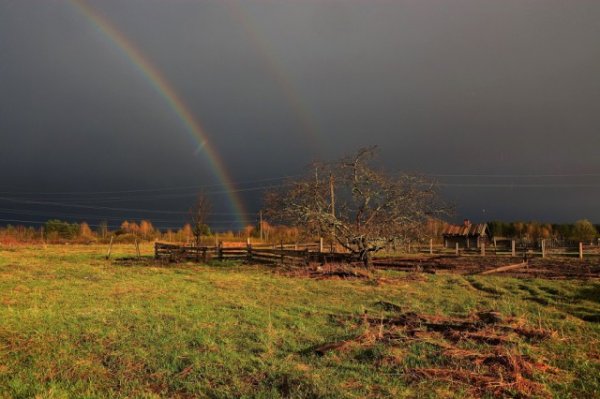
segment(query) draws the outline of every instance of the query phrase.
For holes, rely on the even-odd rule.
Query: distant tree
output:
[[[125,233],[129,233],[130,231],[130,225],[129,221],[125,220],[125,221],[121,223],[120,229]]]
[[[502,237],[507,235],[506,223],[505,223],[501,221],[491,221],[487,223],[490,231],[490,236]]]
[[[526,227],[524,222],[522,222],[518,221],[520,222],[515,222],[513,223],[514,233],[515,236],[518,237],[522,238],[526,233]]]
[[[129,227],[130,233],[131,233],[137,236],[140,232],[140,225],[135,222],[130,222]]]
[[[183,228],[179,230],[178,235],[180,236],[179,239],[180,241],[184,241],[188,243],[192,239],[193,235],[193,231],[191,225],[187,222],[183,227]]]
[[[140,233],[140,225],[139,225],[135,222],[130,222],[126,220],[121,225],[121,230],[123,233],[132,234],[138,236]]]
[[[553,232],[552,225],[547,223],[545,224],[543,224],[540,228],[540,238],[547,239],[551,238],[553,236]]]
[[[140,223],[139,227],[139,231],[142,236],[144,239],[148,239],[154,232],[154,227],[153,227],[151,222],[146,220],[142,220]]]
[[[269,242],[271,238],[271,234],[273,230],[274,229],[272,225],[270,224],[265,220],[263,220],[261,225],[259,221],[259,227],[262,232],[263,238],[264,241]]]
[[[83,223],[79,224],[79,236],[82,237],[88,238],[93,236],[94,235],[90,227],[86,222],[81,222]]]
[[[576,240],[585,242],[593,240],[598,234],[593,224],[587,219],[583,219],[576,222],[573,229],[572,238]]]
[[[67,239],[71,239],[76,237],[79,233],[80,229],[78,224],[74,223],[73,224],[63,221],[55,219],[47,221],[44,225],[45,232],[50,236],[54,236],[60,238]]]
[[[389,175],[372,167],[371,162],[375,154],[375,147],[361,149],[353,155],[327,165],[314,165],[313,175],[302,179],[291,180],[287,188],[279,192],[270,192],[266,198],[268,213],[271,217],[304,229],[315,234],[329,237],[343,247],[360,258],[366,267],[370,267],[373,253],[382,249],[388,244],[397,239],[404,240],[419,238],[428,219],[442,215],[446,209],[438,199],[434,183],[423,177],[409,174]]]
[[[244,233],[246,237],[253,237],[255,230],[255,226],[252,225],[248,225],[244,227]]]
[[[199,193],[196,200],[190,210],[190,215],[192,231],[194,237],[195,245],[200,246],[202,235],[209,235],[210,230],[207,224],[207,220],[212,208],[210,201],[204,193]]]
[[[557,239],[563,239],[561,240],[570,239],[573,237],[574,224],[554,224],[553,223],[552,228],[554,235]]]
[[[108,233],[108,222],[106,221],[101,221],[98,226],[97,229],[97,233],[100,238],[104,239],[107,237]]]

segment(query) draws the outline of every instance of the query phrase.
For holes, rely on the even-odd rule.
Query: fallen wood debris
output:
[[[484,275],[503,272],[517,269],[528,266],[528,262],[524,261],[524,262],[516,264],[513,264],[496,268],[479,273],[479,274]]]

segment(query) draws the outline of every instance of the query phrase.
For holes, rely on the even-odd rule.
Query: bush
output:
[[[47,221],[44,225],[45,232],[49,237],[53,237],[65,239],[71,239],[77,237],[79,234],[80,226],[76,223],[70,223],[62,221],[56,219],[52,219]]]

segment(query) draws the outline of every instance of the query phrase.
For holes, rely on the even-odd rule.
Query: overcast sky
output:
[[[388,170],[408,170],[437,175],[446,198],[457,205],[456,219],[519,219],[566,222],[586,217],[600,223],[600,1],[451,0],[427,1],[224,1],[92,0],[85,2],[108,21],[161,73],[198,121],[232,177],[245,190],[239,193],[250,213],[259,210],[261,193],[254,188],[279,181],[256,182],[297,173],[314,159],[333,159],[365,145],[378,144]],[[161,227],[176,225],[183,215],[120,211],[98,207],[179,211],[188,209],[194,189],[132,193],[121,191],[211,185],[206,191],[222,191],[205,152],[160,93],[111,38],[101,32],[73,1],[0,0],[0,219],[41,220],[53,216],[78,219],[140,217],[164,220]],[[218,214],[232,212],[223,192],[211,193]],[[233,216],[215,216],[215,226],[228,227]],[[80,194],[81,192],[117,191],[109,194]]]

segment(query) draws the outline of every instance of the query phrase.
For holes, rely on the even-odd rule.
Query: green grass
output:
[[[492,276],[426,275],[424,281],[404,279],[405,273],[383,272],[390,282],[380,284],[363,280],[318,280],[282,276],[265,267],[223,263],[204,266],[189,264],[167,267],[145,266],[122,266],[104,259],[106,248],[97,246],[50,246],[46,249],[31,247],[0,249],[0,398],[201,397],[219,398],[240,397],[469,397],[468,389],[434,381],[409,382],[402,373],[409,367],[432,367],[445,362],[428,343],[416,342],[394,347],[378,344],[318,356],[307,350],[316,345],[358,335],[362,327],[350,317],[368,313],[382,316],[394,311],[393,303],[405,311],[454,316],[487,309],[526,319],[530,325],[557,331],[557,338],[534,345],[524,342],[519,345],[564,371],[562,378],[545,380],[543,374],[538,377],[556,397],[600,397],[600,324],[593,319],[600,314],[600,282],[525,280]],[[134,254],[130,246],[118,246],[113,250],[116,257]]]

